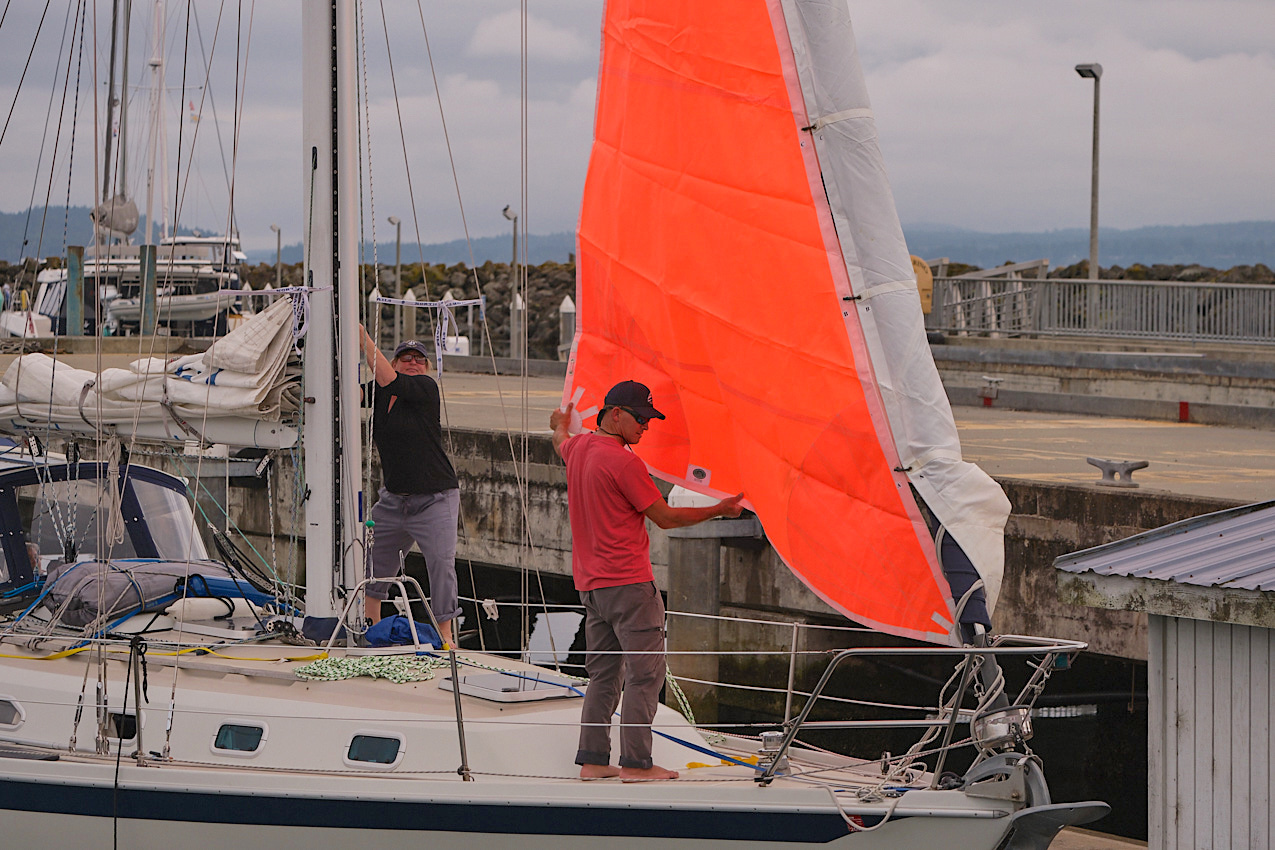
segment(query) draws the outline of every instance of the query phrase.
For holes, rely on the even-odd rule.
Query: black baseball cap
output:
[[[656,418],[663,420],[667,418],[653,406],[653,397],[649,387],[636,381],[628,380],[619,383],[610,389],[607,393],[604,400],[604,407],[619,407],[624,408],[635,414],[649,419]]]
[[[420,354],[428,359],[431,353],[429,349],[426,348],[425,344],[417,340],[408,340],[399,344],[396,348],[392,359],[396,359],[409,350]]]

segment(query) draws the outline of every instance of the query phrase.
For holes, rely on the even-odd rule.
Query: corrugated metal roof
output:
[[[1101,575],[1113,575],[1160,580],[1205,587],[1275,591],[1275,500],[1213,513],[1172,524],[1105,545],[1061,556],[1054,561],[1055,568],[1073,573],[1092,572]]]

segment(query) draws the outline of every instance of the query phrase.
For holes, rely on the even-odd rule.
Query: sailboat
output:
[[[909,486],[954,530],[942,473],[899,447],[933,445],[945,464],[958,464],[942,439],[911,432],[868,349],[891,352],[894,341],[843,342],[838,372],[857,381],[858,421],[837,404],[845,391],[832,379],[795,377],[832,359],[827,350],[793,353],[791,387],[817,390],[800,414],[834,421],[833,434],[860,434],[855,453],[820,435],[803,448],[786,445],[790,424],[763,420],[792,404],[781,392],[764,397],[714,361],[721,337],[660,335],[658,324],[677,325],[666,299],[689,297],[692,281],[711,282],[709,251],[764,243],[758,207],[770,202],[818,226],[779,234],[796,253],[822,258],[833,289],[810,297],[840,317],[839,333],[875,334],[855,311],[876,310],[904,285],[863,291],[854,271],[838,276],[849,255],[843,231],[874,226],[836,206],[837,177],[808,171],[828,155],[815,142],[823,119],[862,119],[864,105],[811,107],[825,91],[821,69],[861,92],[844,5],[826,0],[704,0],[696,3],[610,2],[605,15],[597,136],[580,228],[582,325],[573,347],[566,394],[587,409],[607,368],[647,381],[675,400],[668,438],[644,457],[654,472],[711,493],[740,483],[778,550],[819,593],[884,630],[927,638],[934,646],[839,652],[798,715],[757,738],[700,728],[669,706],[659,708],[655,761],[686,768],[683,780],[650,782],[580,781],[573,763],[583,681],[509,658],[428,646],[413,628],[405,645],[373,650],[357,642],[361,576],[356,262],[357,232],[353,2],[303,5],[305,127],[308,220],[334,224],[311,235],[306,289],[288,295],[309,320],[304,333],[305,613],[330,634],[308,645],[294,595],[273,593],[237,564],[210,560],[195,534],[180,480],[137,465],[111,440],[101,460],[58,462],[29,441],[11,451],[0,477],[4,590],[16,594],[0,634],[0,817],[14,846],[41,846],[52,834],[69,847],[247,844],[286,847],[493,847],[681,844],[722,847],[969,848],[1043,850],[1063,826],[1099,817],[1105,803],[1052,803],[1039,758],[1030,752],[1031,705],[1052,672],[1085,647],[1077,642],[985,635],[969,645],[956,639],[962,617]],[[913,722],[922,740],[903,757],[861,761],[803,745],[813,707],[838,664],[868,652],[961,660],[945,694]],[[803,192],[759,198],[724,185],[738,208],[731,225],[746,230],[735,243],[716,245],[675,208],[709,181],[695,168],[726,155],[698,145],[704,125],[723,135],[794,147],[795,160],[763,164],[733,153],[738,172],[778,169],[805,180]],[[781,518],[808,508],[799,484],[769,495],[780,477],[749,474],[749,455],[805,458],[795,472],[829,472],[824,489],[876,481],[855,500],[878,527],[863,537],[820,516]],[[752,432],[724,437],[716,454],[702,444],[704,424],[736,399],[753,410]],[[680,175],[626,142],[649,132],[691,161]],[[1015,659],[1034,670],[1016,700],[990,672]],[[776,311],[772,305],[694,306],[712,320]],[[808,542],[815,532],[857,538],[845,560]],[[961,775],[940,768],[958,743],[975,749],[974,765]],[[979,530],[952,536],[984,571]],[[705,219],[720,215],[720,195],[688,208]],[[873,583],[899,585],[892,605],[866,592]],[[629,219],[598,214],[609,192]],[[749,124],[754,107],[773,113],[771,126]],[[893,214],[879,195],[865,202],[867,212]],[[690,97],[711,108],[672,109],[672,101]],[[667,103],[663,129],[641,124]],[[661,176],[660,186],[636,187],[634,176]],[[401,593],[423,601],[421,590],[405,577]],[[20,395],[26,427],[40,418]],[[875,571],[837,584],[828,575]],[[862,137],[862,123],[835,127]],[[650,299],[654,319],[635,308]]]

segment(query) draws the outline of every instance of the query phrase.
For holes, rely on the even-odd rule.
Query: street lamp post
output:
[[[395,275],[395,297],[399,297],[402,291],[401,268],[401,220],[395,216],[388,216],[388,222],[396,228]],[[395,347],[401,342],[402,334],[402,324],[403,312],[401,307],[395,307]],[[413,320],[413,326],[409,335],[415,337],[415,324]],[[413,319],[416,313],[413,309],[412,313]]]
[[[513,226],[513,247],[511,269],[511,273],[515,271],[517,267],[518,249],[518,214],[512,210],[511,205],[507,205],[502,209],[502,214],[506,219],[511,221]]]
[[[512,222],[513,238],[513,246],[511,268],[513,298],[510,303],[520,303],[522,299],[518,291],[521,281],[518,272],[518,214],[512,209],[510,205],[506,205],[501,212],[504,217]],[[525,308],[520,312],[516,309],[511,309],[511,349],[516,346],[519,339],[525,344],[525,337],[519,335],[515,324],[525,319]],[[510,354],[511,358],[522,358],[522,350],[511,350]]]
[[[1083,78],[1091,78],[1094,82],[1091,187],[1091,211],[1089,257],[1089,278],[1096,281],[1099,277],[1098,253],[1099,155],[1099,116],[1101,65],[1097,63],[1086,63],[1075,66],[1076,72]]]
[[[271,223],[270,228],[276,235],[276,280],[275,289],[281,289],[281,230],[279,226]]]

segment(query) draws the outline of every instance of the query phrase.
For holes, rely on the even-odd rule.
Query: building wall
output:
[[[1093,652],[1136,660],[1147,659],[1147,615],[1135,607],[1110,610],[1096,608],[1061,585],[1051,564],[1061,555],[1105,544],[1171,523],[1234,506],[1235,502],[1174,494],[1165,491],[1103,487],[1003,478],[999,480],[1011,502],[1012,512],[1006,528],[1006,558],[1001,600],[992,622],[996,633],[1050,635],[1086,641]]]
[[[1275,680],[1270,669],[1275,657],[1275,630],[1151,614],[1149,618],[1149,850],[1268,850],[1275,845],[1275,760]]]

